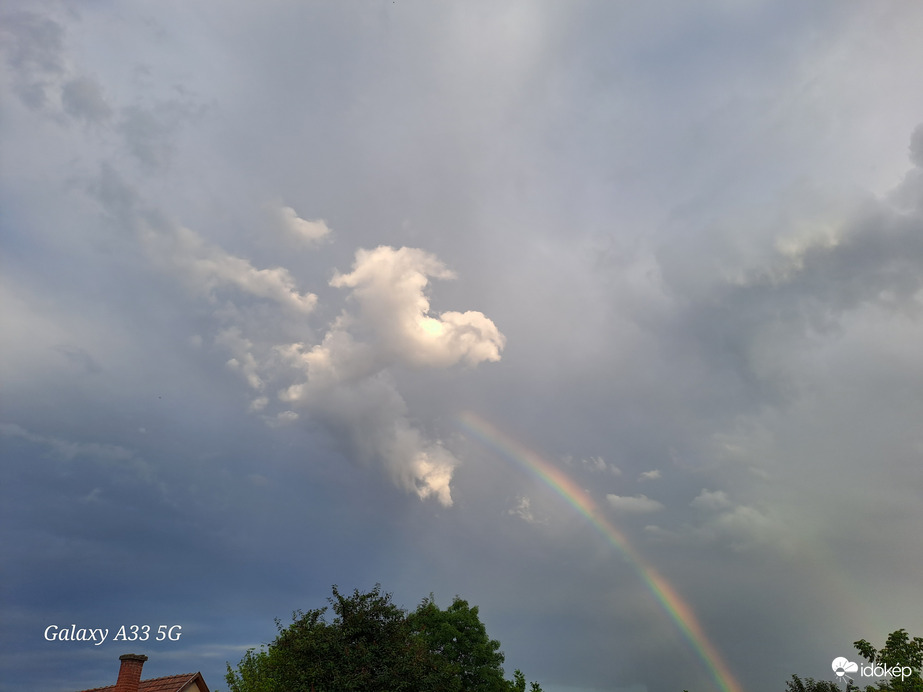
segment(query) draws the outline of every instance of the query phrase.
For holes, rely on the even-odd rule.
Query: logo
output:
[[[859,672],[862,677],[872,677],[879,678],[883,677],[904,679],[913,675],[913,669],[908,666],[897,666],[889,667],[886,665],[878,664],[874,665],[870,664],[861,666],[843,657],[837,657],[832,662],[832,668],[838,678],[842,679],[845,675],[847,680],[852,680],[845,674]]]
[[[847,659],[843,657],[838,657],[832,661],[832,668],[838,677],[843,677],[848,672],[857,672],[859,668],[857,663],[851,662]]]

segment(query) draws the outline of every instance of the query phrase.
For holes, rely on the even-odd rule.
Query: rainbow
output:
[[[733,675],[715,647],[709,640],[691,608],[662,575],[635,550],[625,535],[604,516],[592,498],[569,477],[540,456],[472,412],[463,412],[456,417],[462,429],[521,465],[536,475],[546,484],[560,495],[606,537],[635,567],[655,598],[671,618],[708,669],[723,692],[742,692],[742,688]]]

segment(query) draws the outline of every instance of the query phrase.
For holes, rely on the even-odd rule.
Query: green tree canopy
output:
[[[505,692],[508,688],[503,673],[504,656],[500,649],[500,642],[489,639],[485,627],[479,618],[477,605],[471,608],[465,600],[456,597],[451,605],[444,611],[437,606],[431,593],[408,618],[413,632],[422,638],[430,652],[438,657],[443,666],[449,686],[445,688],[448,692],[452,690],[486,692]]]
[[[490,639],[476,608],[457,596],[447,610],[440,609],[431,594],[410,614],[391,602],[391,594],[383,592],[378,584],[371,592],[344,595],[334,585],[332,598],[327,598],[334,616],[328,623],[326,616],[328,608],[294,612],[291,625],[285,627],[277,620],[278,635],[274,641],[258,650],[250,649],[234,670],[228,663],[226,679],[230,692],[321,692],[360,691],[525,692],[525,677],[517,670],[512,681],[505,680],[502,665],[504,658],[498,641]],[[531,683],[532,692],[542,692],[538,683]]]

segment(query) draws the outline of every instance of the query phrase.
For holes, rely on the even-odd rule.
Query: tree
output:
[[[252,649],[247,650],[244,657],[238,665],[237,672],[233,672],[228,663],[228,671],[226,678],[231,692],[277,692],[281,689],[276,676],[276,668],[270,661],[271,652],[264,648],[259,651]]]
[[[923,638],[919,637],[910,638],[906,630],[900,628],[889,635],[885,645],[881,650],[877,650],[867,641],[863,639],[853,644],[863,658],[870,663],[890,669],[897,668],[911,668],[911,675],[904,677],[891,677],[875,687],[870,686],[865,689],[870,692],[923,692],[923,679],[920,674],[923,667]]]
[[[502,666],[504,659],[499,642],[488,637],[485,627],[478,617],[478,606],[472,607],[457,595],[451,605],[444,611],[437,606],[432,595],[423,600],[415,612],[407,617],[413,631],[423,639],[429,651],[439,659],[444,667],[446,691],[459,690],[466,692],[506,692],[509,683],[504,679]]]
[[[391,692],[525,692],[525,677],[517,670],[513,682],[504,680],[502,665],[504,658],[498,641],[489,639],[477,609],[458,596],[444,612],[435,603],[433,596],[423,600],[415,612],[408,614],[391,601],[391,594],[382,592],[380,584],[369,592],[344,595],[334,585],[333,596],[327,599],[334,616],[330,623],[326,619],[328,608],[293,612],[292,624],[284,628],[277,619],[278,637],[260,650],[249,649],[234,670],[228,663],[226,679],[230,692],[333,692],[386,690]],[[531,692],[542,692],[538,683],[531,683]]]
[[[403,610],[392,603],[390,594],[382,593],[379,584],[369,594],[356,591],[350,596],[343,595],[334,585],[333,597],[328,600],[335,616],[330,624],[324,619],[327,608],[294,612],[292,624],[284,628],[277,619],[278,636],[267,648],[259,651],[249,650],[234,672],[229,665],[226,680],[231,692],[312,692],[348,690],[427,690],[420,682],[433,664],[423,642],[412,635]]]
[[[517,668],[514,673],[514,681],[507,683],[509,692],[525,692],[526,688],[526,682],[524,674]],[[530,682],[530,692],[543,692],[538,682]]]
[[[786,683],[787,688],[786,692],[842,692],[837,683],[830,681],[817,681],[809,677],[803,680],[798,676],[793,674],[792,679]]]

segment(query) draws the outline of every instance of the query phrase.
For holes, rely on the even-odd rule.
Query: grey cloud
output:
[[[698,528],[696,532],[697,536],[707,541],[722,540],[735,550],[747,550],[762,545],[772,545],[776,551],[786,546],[789,528],[771,516],[752,507],[746,506],[737,506],[721,512]]]
[[[188,279],[193,290],[202,293],[212,300],[216,300],[216,294],[229,287],[249,296],[275,301],[296,313],[307,314],[313,310],[317,300],[316,294],[299,292],[289,271],[282,267],[263,269],[255,268],[247,259],[232,255],[215,246],[206,243],[203,238],[189,228],[177,227],[169,235],[153,229],[148,231],[143,239],[149,247],[153,260],[171,264],[184,278]]]
[[[886,308],[906,308],[914,304],[923,280],[923,216],[907,216],[896,213],[883,204],[876,204],[860,212],[847,223],[840,236],[830,245],[813,245],[788,260],[795,264],[790,274],[777,281],[758,279],[752,284],[754,293],[773,294],[779,302],[788,300],[799,303],[814,327],[822,327],[828,314],[835,317],[864,303],[875,303]]]
[[[106,101],[99,83],[94,79],[87,77],[78,77],[65,83],[62,89],[62,104],[66,112],[73,117],[90,122],[98,122],[106,119],[111,115],[112,109]]]
[[[754,265],[731,275],[699,270],[698,279],[672,273],[671,252],[663,253],[664,281],[676,300],[675,333],[695,336],[697,354],[685,340],[683,358],[704,358],[714,373],[723,373],[724,388],[712,390],[716,397],[731,397],[744,406],[758,406],[762,402],[779,402],[792,395],[782,362],[774,355],[814,335],[836,333],[845,318],[866,306],[898,314],[917,314],[921,308],[920,291],[923,286],[923,214],[919,208],[912,210],[894,207],[890,197],[853,204],[828,232],[781,243]],[[923,189],[923,179],[910,172],[898,191],[905,196]],[[775,229],[776,238],[782,238],[793,229],[783,226]],[[689,281],[703,282],[693,289]]]
[[[128,461],[135,458],[134,452],[117,445],[94,443],[83,443],[63,440],[58,438],[31,433],[17,424],[2,423],[0,427],[0,435],[21,438],[46,447],[56,456],[65,460],[71,460],[77,457],[89,457],[109,461]]]
[[[118,130],[128,151],[145,167],[151,171],[164,171],[171,165],[177,146],[175,138],[182,126],[196,115],[196,110],[189,101],[174,101],[160,102],[152,107],[132,105],[125,108],[121,111]]]
[[[92,373],[98,373],[102,371],[102,368],[95,358],[84,349],[78,346],[61,345],[55,349],[67,358],[72,363],[77,367],[84,371]]]
[[[923,123],[922,123],[916,127],[912,134],[909,148],[910,160],[916,166],[923,169]]]
[[[726,509],[732,505],[727,495],[724,491],[710,491],[704,488],[698,496],[691,502],[691,506],[696,508],[710,510],[717,510]]]
[[[46,16],[27,11],[5,14],[2,18],[0,34],[8,63],[13,70],[16,93],[29,108],[36,109],[45,108],[51,98],[48,91],[54,89],[65,72],[63,54],[65,30],[58,22]]]
[[[137,192],[111,163],[102,160],[99,167],[99,173],[87,181],[86,187],[87,193],[98,201],[105,215],[121,227],[137,233],[137,217],[144,213],[140,208],[140,199]]]

